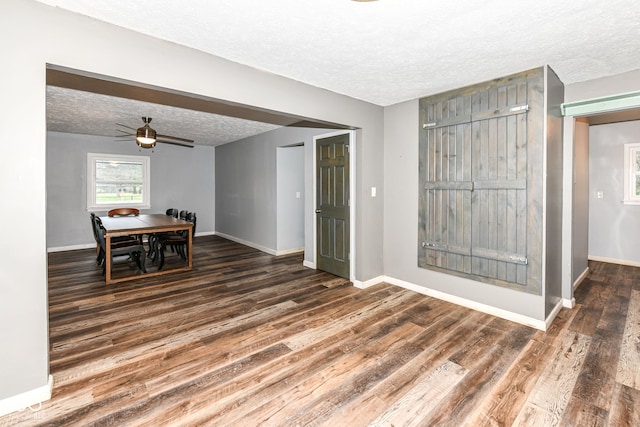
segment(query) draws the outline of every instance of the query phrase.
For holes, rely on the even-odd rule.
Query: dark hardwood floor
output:
[[[136,425],[291,426],[304,425],[355,426],[379,425],[496,426],[640,426],[640,269],[592,262],[590,276],[576,291],[577,308],[563,310],[546,333],[383,283],[361,291],[345,280],[303,267],[301,255],[274,257],[215,236],[196,238],[193,271],[105,286],[92,249],[49,255],[50,363],[54,386],[52,400],[0,418],[0,425]]]

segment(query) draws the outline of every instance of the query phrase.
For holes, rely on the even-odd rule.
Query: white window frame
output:
[[[151,207],[150,202],[150,195],[151,191],[150,184],[150,156],[137,156],[113,154],[91,153],[87,153],[87,212],[105,211],[119,207],[123,207],[123,203],[111,204],[98,204],[96,201],[96,161],[113,161],[138,162],[142,164],[143,168],[143,198],[142,202],[137,202],[127,203],[125,207],[132,207],[140,209],[148,209]]]
[[[640,205],[640,196],[636,194],[636,176],[640,174],[639,172],[635,170],[635,161],[637,153],[640,153],[640,142],[635,143],[628,143],[624,144],[624,191],[623,204]]]

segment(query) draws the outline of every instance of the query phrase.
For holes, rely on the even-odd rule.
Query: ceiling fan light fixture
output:
[[[142,119],[145,124],[144,126],[137,129],[136,134],[136,142],[139,147],[144,148],[151,148],[155,147],[157,141],[156,136],[157,135],[155,130],[149,126],[150,121],[151,123],[152,118],[142,117]]]

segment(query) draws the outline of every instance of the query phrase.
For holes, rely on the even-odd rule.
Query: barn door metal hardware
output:
[[[508,110],[511,112],[517,112],[528,111],[529,109],[529,105],[527,104],[524,105],[512,107]]]
[[[528,264],[528,260],[526,256],[513,256],[515,255],[509,256],[509,258],[512,262],[519,264],[526,265]]]
[[[422,128],[425,129],[433,129],[450,126],[465,124],[477,121],[497,118],[526,113],[529,111],[529,104],[524,104],[515,106],[492,110],[472,113],[471,115],[460,115],[442,119],[438,121],[434,121],[423,123]]]

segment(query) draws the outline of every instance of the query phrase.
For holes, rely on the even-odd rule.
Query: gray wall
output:
[[[608,76],[571,84],[565,86],[565,102],[572,102],[626,93],[640,90],[640,69],[632,71]]]
[[[544,317],[547,318],[562,299],[562,233],[563,189],[563,129],[563,120],[560,107],[564,99],[564,85],[550,67],[545,68],[545,89],[547,94],[546,107],[546,166],[545,189],[545,233],[546,237],[544,250],[545,256],[544,282],[545,310]]]
[[[29,226],[4,229],[5,240],[28,242],[28,246],[17,252],[12,245],[0,245],[0,325],[6,325],[0,331],[0,400],[47,386],[49,372],[48,347],[46,187],[46,66],[50,64],[99,74],[106,77],[151,85],[312,119],[358,127],[356,192],[354,196],[360,217],[355,230],[357,248],[356,275],[359,280],[367,280],[382,275],[382,194],[374,199],[365,196],[367,188],[382,184],[383,146],[383,108],[282,77],[267,73],[191,49],[29,0],[5,0],[0,3],[0,49],[6,59],[0,84],[0,158],[5,159],[0,178],[5,205],[20,207],[20,220]],[[8,224],[16,219],[12,210],[0,210],[0,220]],[[139,67],[140,52],[144,52],[148,61],[163,66]]]
[[[589,181],[590,185],[589,200],[589,256],[609,259],[613,261],[640,263],[640,247],[637,236],[640,236],[640,205],[626,205],[622,203],[623,196],[624,144],[631,142],[640,142],[640,120],[621,123],[591,126],[589,130]],[[604,197],[600,199],[595,198],[598,191],[602,191]]]
[[[304,248],[305,238],[305,153],[304,145],[294,147],[285,147],[277,148],[277,166],[276,177],[277,187],[276,192],[277,206],[276,210],[277,224],[277,251],[287,251]]]
[[[305,260],[313,262],[315,258],[315,250],[313,246],[313,180],[313,137],[331,131],[326,129],[317,129],[285,127],[231,143],[216,147],[216,233],[229,236],[263,250],[274,253],[278,250],[292,249],[294,248],[279,248],[277,238],[278,211],[277,206],[277,147],[303,143],[304,179],[300,191],[305,195],[303,208],[304,212]]]
[[[588,269],[589,207],[589,127],[588,123],[581,121],[576,121],[574,131],[574,163],[573,186],[573,217],[572,226],[573,230],[572,273],[572,282],[574,283]]]
[[[164,213],[167,208],[172,207],[196,212],[198,221],[196,233],[214,233],[214,147],[206,147],[184,148],[167,144],[160,144],[153,150],[140,151],[134,142],[114,141],[115,138],[53,132],[49,132],[47,138],[47,248],[52,249],[66,249],[94,244],[86,207],[87,163],[87,153],[101,153],[150,156],[151,208],[141,213]],[[107,212],[96,212],[99,216]]]

